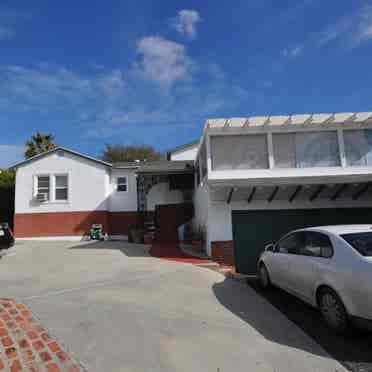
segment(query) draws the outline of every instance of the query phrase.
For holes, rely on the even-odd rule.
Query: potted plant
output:
[[[204,228],[200,227],[198,229],[193,232],[192,241],[192,245],[194,250],[198,252],[201,252],[203,247],[204,233],[203,229]]]

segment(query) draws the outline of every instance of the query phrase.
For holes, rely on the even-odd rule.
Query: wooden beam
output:
[[[336,191],[330,198],[330,200],[334,201],[335,200],[340,197],[342,193],[346,190],[348,186],[347,184],[344,184],[340,186]]]
[[[325,187],[325,185],[320,185],[312,195],[310,196],[309,201],[311,201],[311,202],[315,200],[319,195]]]
[[[249,196],[247,200],[249,204],[251,201],[252,201],[254,196],[256,192],[256,187],[253,187]]]
[[[230,204],[234,190],[234,188],[231,188],[229,192],[227,200],[227,204]]]
[[[352,197],[353,200],[356,200],[364,194],[369,188],[371,184],[369,183],[365,183],[367,184],[363,184],[365,185],[359,189]]]
[[[297,186],[295,190],[291,196],[290,195],[289,202],[293,202],[293,201],[297,196],[301,190],[302,188],[302,186],[301,185]]]
[[[274,199],[279,190],[279,186],[276,186],[271,194],[268,199],[268,202],[272,202]]]

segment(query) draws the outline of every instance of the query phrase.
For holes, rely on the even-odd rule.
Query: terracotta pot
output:
[[[151,234],[145,234],[144,237],[144,244],[152,244],[153,240],[153,235]]]

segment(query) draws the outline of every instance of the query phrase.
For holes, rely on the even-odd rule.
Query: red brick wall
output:
[[[104,231],[110,234],[127,235],[129,226],[138,222],[138,212],[118,212],[96,211],[85,211],[83,212],[62,212],[44,213],[22,214],[16,214],[14,218],[14,228],[16,237],[36,237],[59,236],[81,236],[88,233],[93,223],[101,223],[104,227]]]
[[[211,244],[211,248],[212,256],[213,260],[219,263],[229,265],[235,265],[235,263],[233,241],[212,241]]]

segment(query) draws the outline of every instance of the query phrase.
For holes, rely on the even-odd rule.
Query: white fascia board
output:
[[[227,185],[233,187],[243,185],[257,185],[302,184],[317,184],[322,183],[326,184],[335,183],[349,183],[368,182],[372,181],[372,167],[355,168],[327,167],[322,168],[290,169],[245,170],[211,171],[208,178],[209,185]]]

